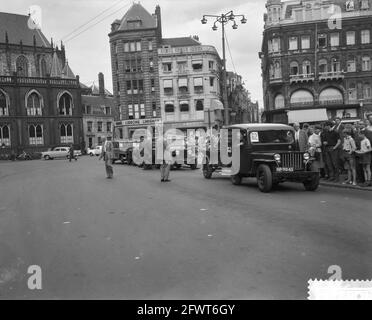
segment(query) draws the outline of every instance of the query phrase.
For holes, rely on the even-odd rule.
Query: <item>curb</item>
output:
[[[365,191],[372,191],[372,187],[364,187],[348,185],[345,185],[333,183],[329,183],[322,181],[320,183],[321,186],[334,187],[334,188],[347,189],[351,189]]]

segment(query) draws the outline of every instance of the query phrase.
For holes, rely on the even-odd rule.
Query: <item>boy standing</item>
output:
[[[372,185],[371,178],[371,166],[370,168],[371,160],[371,153],[372,149],[371,144],[369,140],[366,136],[366,130],[361,130],[359,135],[361,139],[360,144],[360,150],[355,151],[360,155],[360,162],[363,167],[365,182],[362,186],[367,187]]]

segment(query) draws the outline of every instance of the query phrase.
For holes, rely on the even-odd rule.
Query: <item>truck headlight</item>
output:
[[[281,158],[280,154],[275,154],[274,157],[274,159],[276,162],[280,162]]]
[[[304,153],[303,156],[304,160],[306,160],[306,161],[310,159],[310,154],[308,153]]]

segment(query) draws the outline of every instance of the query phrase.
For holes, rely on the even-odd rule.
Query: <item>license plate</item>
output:
[[[294,172],[294,168],[282,167],[277,167],[276,170],[276,172]]]

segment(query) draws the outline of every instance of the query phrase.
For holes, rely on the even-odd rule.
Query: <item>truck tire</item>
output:
[[[242,181],[242,177],[238,174],[236,175],[232,175],[231,177],[231,181],[233,185],[241,185]]]
[[[264,164],[260,164],[257,170],[257,183],[259,188],[261,192],[267,193],[271,191],[273,183],[272,174],[271,170],[269,166]]]
[[[310,180],[304,181],[303,184],[305,188],[306,191],[315,191],[317,190],[319,186],[319,182],[320,178],[318,174],[317,176]]]

